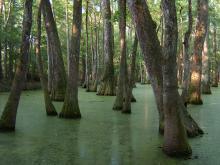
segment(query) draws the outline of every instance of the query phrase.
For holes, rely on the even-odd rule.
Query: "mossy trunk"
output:
[[[104,0],[102,1],[102,5],[104,24],[104,58],[105,66],[103,75],[101,81],[100,86],[98,90],[97,95],[113,96],[116,94],[115,87],[114,72],[113,57],[114,53],[113,48],[113,39],[111,18],[110,1],[108,0]]]
[[[81,115],[79,107],[78,98],[78,81],[79,67],[80,47],[81,30],[82,16],[82,0],[76,0],[78,1],[74,1],[73,8],[73,14],[72,31],[70,51],[68,62],[69,62],[68,68],[69,66],[68,73],[69,71],[68,76],[67,86],[64,103],[62,109],[62,110],[59,115],[60,118],[81,118]]]
[[[47,35],[49,50],[49,55],[52,56],[52,72],[53,72],[52,76],[53,82],[52,80],[51,94],[51,98],[56,101],[62,101],[64,100],[66,85],[66,74],[64,66],[64,64],[62,56],[61,46],[58,34],[56,23],[54,19],[54,18],[50,2],[49,0],[45,0],[43,1],[42,2],[42,10],[44,18],[46,31]]]
[[[203,103],[201,96],[201,84],[202,64],[202,52],[204,44],[205,38],[207,32],[208,16],[208,0],[199,0],[197,6],[197,10],[198,14],[197,19],[195,36],[194,47],[194,53],[192,57],[192,61],[191,72],[192,72],[191,76],[191,80],[189,92],[190,94],[189,99],[189,103],[198,105]]]
[[[49,116],[56,116],[57,114],[57,113],[53,104],[52,103],[51,98],[50,98],[47,86],[47,82],[46,75],[44,72],[43,64],[41,54],[41,5],[42,3],[40,2],[38,11],[37,24],[37,31],[36,48],[36,52],[37,65],[40,77],[41,85],[44,93],[44,97],[46,113]]]
[[[26,0],[24,4],[24,8],[23,23],[21,47],[20,51],[20,55],[18,61],[15,75],[9,96],[3,111],[0,121],[0,131],[14,131],[16,122],[16,118],[18,106],[22,90],[25,80],[26,72],[27,74],[28,64],[28,59],[30,43],[30,35],[32,24],[32,5],[33,1],[31,0]]]

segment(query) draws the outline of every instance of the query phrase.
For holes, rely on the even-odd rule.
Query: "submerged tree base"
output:
[[[131,114],[131,110],[122,110],[121,112],[124,114]]]
[[[113,108],[113,110],[117,111],[121,111],[123,107],[122,106],[114,105]]]
[[[210,85],[208,84],[203,84],[202,87],[202,94],[206,94],[207,95],[212,94],[210,87]]]
[[[136,99],[132,93],[131,98],[131,102],[137,102]]]
[[[66,113],[62,112],[59,114],[59,118],[73,119],[80,119],[81,118],[81,114],[80,113],[70,112],[64,112]]]
[[[55,111],[47,110],[46,114],[47,112],[47,116],[57,116],[59,114]]]
[[[218,87],[218,84],[212,84],[212,87]]]
[[[190,96],[189,100],[189,104],[198,105],[202,105],[203,103],[203,102],[199,94],[195,91],[193,92],[189,92],[191,93]]]
[[[195,105],[202,105],[203,103],[204,102],[200,99],[190,99],[189,103]]]
[[[51,99],[54,101],[60,102],[64,101],[65,95],[65,89],[64,91],[62,90],[58,91],[52,91],[51,94]]]
[[[111,81],[110,80],[102,82],[99,88],[97,95],[110,96],[115,96],[116,95],[114,81]]]
[[[185,107],[186,106],[182,103],[177,104],[181,107],[179,107],[181,113],[181,115],[180,113],[183,123],[184,126],[188,137],[196,137],[200,135],[203,135],[204,133],[204,132],[195,121],[191,116]],[[162,136],[164,133],[164,121],[161,120],[159,124],[159,132]]]
[[[163,152],[167,155],[173,157],[186,158],[191,156],[192,155],[192,151],[190,147],[189,146],[183,149],[181,148],[172,148],[164,146],[163,147]]]
[[[15,131],[15,126],[10,126],[6,124],[1,120],[0,121],[0,132],[11,132]]]
[[[59,118],[73,119],[77,119],[81,118],[81,115],[77,101],[74,101],[66,100],[64,103],[62,110],[59,114]]]

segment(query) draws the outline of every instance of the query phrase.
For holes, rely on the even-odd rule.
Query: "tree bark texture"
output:
[[[178,87],[177,70],[177,66],[176,59],[177,53],[178,31],[176,11],[175,0],[162,0],[162,5],[163,13],[165,21],[165,26],[164,37],[165,37],[163,54],[164,52],[163,79],[163,100],[164,122],[164,138],[163,151],[167,154],[171,156],[180,156],[191,155],[192,151],[188,143],[186,133],[181,116],[181,112],[180,108],[182,108],[178,105],[180,102],[180,97],[178,91]]]
[[[194,49],[192,60],[191,73],[192,71],[191,77],[191,81],[189,90],[190,94],[189,102],[192,104],[203,104],[203,102],[201,96],[201,84],[202,64],[202,52],[204,44],[206,34],[207,30],[208,18],[208,0],[197,0],[197,11],[198,13],[196,25],[195,39],[194,44]]]
[[[71,39],[70,51],[69,58],[68,63],[69,61],[69,69],[68,77],[67,86],[64,103],[62,109],[62,110],[59,115],[60,118],[81,118],[81,115],[79,107],[78,98],[78,81],[79,67],[80,47],[81,30],[82,16],[82,0],[76,0],[75,2],[74,0],[73,11],[72,34]]]
[[[105,95],[114,96],[115,94],[115,87],[114,72],[113,57],[114,53],[113,48],[113,37],[112,30],[111,15],[110,4],[110,0],[104,0],[102,1],[102,5],[104,24],[104,60],[105,64],[104,68],[104,72],[102,77],[100,86],[98,90],[97,95]]]
[[[44,97],[46,113],[49,116],[56,116],[57,114],[57,113],[53,104],[50,97],[48,89],[47,84],[46,74],[44,72],[43,63],[41,55],[41,8],[42,10],[41,5],[42,3],[40,2],[38,11],[37,22],[37,32],[36,47],[36,51],[35,49],[37,64],[38,70],[40,77],[41,85],[44,93]]]
[[[132,15],[132,19],[135,25],[136,31],[141,49],[144,56],[144,59],[153,89],[158,110],[159,114],[159,131],[163,134],[164,128],[164,124],[163,101],[163,82],[162,67],[163,63],[162,50],[156,32],[156,27],[153,21],[147,6],[144,0],[128,0],[128,4],[130,11]],[[178,99],[178,105],[180,106],[181,114],[182,119],[188,135],[192,137],[197,136],[202,133],[202,131],[184,107],[184,105],[181,100]]]
[[[55,21],[54,18],[50,2],[49,0],[43,0],[42,3],[42,10],[44,18],[46,31],[47,35],[49,50],[49,55],[53,57],[49,58],[53,61],[51,61],[52,67],[50,66],[52,69],[52,79],[51,96],[53,100],[58,101],[62,101],[64,100],[66,85],[66,74],[64,66],[64,64],[62,56],[61,46]]]

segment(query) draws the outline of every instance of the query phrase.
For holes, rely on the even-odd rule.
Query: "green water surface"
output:
[[[86,93],[83,89],[79,89],[79,102],[82,115],[82,119],[78,120],[70,120],[60,119],[56,117],[47,117],[45,113],[44,106],[43,95],[42,91],[29,91],[23,92],[19,106],[17,120],[16,131],[13,133],[0,133],[0,165],[33,165],[31,164],[42,165],[129,165],[220,165],[220,89],[216,88],[212,90],[213,94],[209,96],[203,96],[204,105],[200,106],[189,106],[189,111],[205,132],[204,136],[195,138],[189,140],[193,150],[193,154],[192,159],[187,160],[170,158],[163,154],[160,147],[163,139],[158,133],[158,116],[154,99],[151,87],[146,85],[139,85],[134,90],[134,94],[138,102],[132,105],[132,115],[126,115],[112,110],[114,97],[108,97],[96,96],[95,93]],[[9,93],[0,93],[0,111],[1,113]],[[61,111],[62,103],[55,103],[57,111]]]

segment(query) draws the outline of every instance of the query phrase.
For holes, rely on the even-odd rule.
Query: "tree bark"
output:
[[[177,68],[176,59],[177,52],[178,32],[177,20],[176,11],[175,0],[162,0],[162,5],[163,13],[165,21],[165,36],[164,49],[163,51],[164,55],[163,62],[164,60],[163,71],[163,99],[164,121],[164,138],[163,151],[167,154],[171,156],[180,156],[191,155],[192,152],[187,140],[186,132],[181,117],[181,112],[180,108],[182,108],[177,104],[181,103],[180,97],[178,91],[178,87],[177,70],[174,68]]]
[[[89,92],[90,92],[90,78],[89,63],[90,63],[89,58],[89,40],[88,25],[88,13],[89,1],[87,0],[86,3],[86,80],[85,78],[86,82],[86,91]]]
[[[162,49],[158,40],[156,32],[156,26],[152,19],[150,13],[144,0],[129,0],[128,2],[130,11],[132,15],[132,19],[134,22],[139,42],[142,52],[144,56],[144,59],[153,89],[158,110],[159,114],[159,129],[160,133],[164,133],[164,124],[163,101],[163,86],[162,63],[163,59],[162,54]],[[193,137],[203,133],[202,131],[184,107],[184,105],[181,100],[178,99],[178,106],[180,106],[182,120],[187,131],[188,136]]]
[[[184,35],[184,39],[183,48],[184,49],[183,54],[184,52],[183,59],[184,66],[183,81],[182,92],[181,96],[184,104],[186,106],[189,101],[189,93],[190,75],[190,48],[189,44],[190,42],[190,38],[192,31],[193,20],[192,15],[192,1],[190,0],[188,0],[188,28]]]
[[[216,42],[217,38],[216,30],[216,26],[214,23],[214,27],[213,40],[213,46],[214,60],[214,71],[213,82],[212,87],[218,87],[219,76],[218,67],[217,51],[217,40]]]
[[[197,9],[198,14],[197,19],[195,36],[194,47],[194,53],[192,59],[192,63],[191,70],[192,72],[191,77],[190,90],[189,88],[190,95],[189,102],[192,104],[203,104],[203,102],[201,96],[201,84],[202,64],[202,52],[204,44],[206,34],[207,30],[208,18],[208,0],[198,0]]]
[[[57,113],[53,104],[50,97],[48,89],[47,84],[46,74],[44,72],[43,63],[41,55],[41,12],[42,6],[41,8],[42,0],[39,5],[37,20],[37,31],[36,48],[35,52],[36,54],[37,64],[38,70],[40,77],[41,85],[44,93],[44,97],[46,113],[49,116],[56,116],[57,114]]]
[[[210,81],[210,65],[209,67],[210,63],[209,55],[208,46],[209,34],[207,33],[209,33],[207,30],[206,38],[204,44],[202,55],[202,93],[205,94],[211,94]]]
[[[32,23],[32,0],[26,0],[24,6],[23,24],[22,35],[22,40],[21,44],[20,55],[17,66],[15,75],[9,96],[0,120],[0,131],[14,131],[15,129],[17,110],[18,106],[23,86],[25,81],[25,77],[27,72],[28,62],[28,57],[30,42],[29,43],[31,29]]]
[[[81,118],[81,115],[78,102],[78,80],[79,66],[80,46],[81,31],[82,13],[82,0],[76,0],[78,1],[74,1],[73,10],[73,14],[72,31],[71,42],[69,60],[68,59],[69,65],[67,66],[71,67],[69,69],[67,85],[66,93],[64,103],[62,109],[62,110],[59,115],[60,118]]]
[[[129,80],[130,84],[131,89],[132,87],[131,91],[132,93],[133,88],[135,85],[135,76],[136,78],[135,74],[136,76],[135,72],[136,74],[135,68],[136,70],[136,59],[137,53],[138,39],[136,33],[135,36],[132,49],[131,56],[131,65],[130,78],[130,82]],[[133,94],[132,94],[131,98],[131,102],[136,102],[136,100]]]
[[[42,10],[44,18],[46,31],[47,33],[47,37],[49,45],[49,55],[52,56],[52,66],[53,72],[52,76],[53,76],[52,80],[51,96],[53,100],[58,101],[62,101],[64,100],[66,85],[66,74],[64,66],[64,64],[62,56],[61,46],[55,21],[54,18],[50,2],[49,0],[43,0],[42,3]]]
[[[105,66],[104,71],[99,89],[98,90],[97,95],[108,95],[112,96],[115,95],[115,86],[114,73],[113,56],[114,52],[113,51],[113,39],[112,30],[111,15],[110,4],[110,0],[103,0],[102,3],[102,7],[104,23],[104,56]]]
[[[128,82],[127,60],[126,49],[126,0],[120,0],[118,1],[119,11],[119,23],[120,41],[120,52],[121,56],[120,63],[120,68],[119,75],[118,88],[117,90],[115,102],[113,108],[115,110],[122,110],[122,112],[127,113],[131,113],[131,107],[130,103],[131,97],[131,92],[130,85]]]

